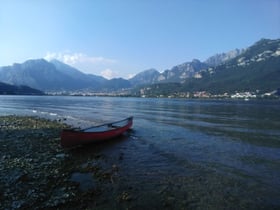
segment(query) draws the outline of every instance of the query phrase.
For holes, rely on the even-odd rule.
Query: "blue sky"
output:
[[[44,58],[49,59],[55,58],[73,66],[84,72],[104,76],[108,78],[117,77],[127,78],[146,69],[153,68],[163,71],[181,63],[189,61],[196,58],[202,61],[217,53],[226,52],[236,48],[246,48],[262,38],[269,38],[273,39],[280,38],[280,0],[44,0],[0,0],[0,66],[11,65],[16,62],[21,63],[28,59]]]

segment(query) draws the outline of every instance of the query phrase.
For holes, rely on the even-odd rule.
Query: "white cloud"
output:
[[[127,74],[129,75],[125,78],[129,79],[133,78],[136,74]]]
[[[65,63],[70,65],[81,64],[109,64],[116,63],[117,61],[113,59],[105,58],[101,56],[96,57],[92,56],[88,56],[87,54],[81,53],[74,53],[64,52],[66,53],[60,52],[48,52],[46,56],[44,57],[46,60],[50,60],[55,59],[59,60]]]
[[[115,70],[114,73],[111,69],[116,67],[118,65],[118,61],[114,59],[107,58],[100,56],[90,56],[84,53],[74,53],[67,51],[63,52],[48,52],[44,58],[45,59],[49,61],[53,59],[56,59],[64,63],[74,67],[85,73],[104,76],[105,78],[110,79],[119,76],[117,72]]]
[[[105,69],[105,70],[101,72],[101,76],[102,76],[107,79],[111,79],[117,77],[118,75],[118,73],[113,71],[110,69]]]
[[[74,53],[69,51],[66,51],[62,52],[48,52],[43,58],[49,61],[53,59],[56,59],[64,63],[74,67],[83,72],[87,74],[91,74],[98,75],[102,76],[108,79],[117,78],[121,77],[127,79],[132,78],[136,74],[132,74],[128,71],[124,69],[127,69],[131,67],[124,66],[119,60],[108,58],[106,58],[102,56],[90,56],[84,53]]]

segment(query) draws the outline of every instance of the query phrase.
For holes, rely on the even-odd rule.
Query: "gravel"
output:
[[[0,116],[0,181],[0,209],[67,209],[71,208],[82,209],[84,208],[98,206],[97,200],[101,201],[100,196],[104,190],[110,188],[112,175],[115,174],[113,166],[111,170],[101,168],[104,161],[104,155],[97,153],[82,155],[76,151],[63,149],[60,145],[60,133],[63,128],[70,127],[58,120],[54,121],[34,117],[8,116]],[[77,173],[80,177],[87,177],[87,183],[92,175],[92,182],[85,186],[83,181],[72,177],[77,177]]]

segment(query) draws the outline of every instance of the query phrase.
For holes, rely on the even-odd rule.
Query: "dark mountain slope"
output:
[[[149,69],[139,73],[129,80],[133,86],[148,84],[151,84],[156,82],[160,74],[156,69]]]
[[[7,84],[0,82],[0,95],[44,95],[44,93],[42,91],[31,88],[27,86],[16,86]]]

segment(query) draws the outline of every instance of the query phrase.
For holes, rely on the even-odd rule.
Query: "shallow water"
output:
[[[280,101],[270,101],[206,100],[162,99],[91,97],[29,96],[0,96],[0,115],[16,114],[21,115],[32,115],[54,119],[59,119],[74,126],[85,127],[96,124],[118,120],[130,116],[134,116],[133,132],[116,142],[112,142],[102,146],[98,149],[106,155],[109,167],[113,165],[119,166],[118,177],[112,190],[107,192],[107,200],[117,208],[145,208],[149,207],[155,209],[167,208],[180,209],[276,209],[280,207]],[[113,194],[128,193],[131,201],[123,203],[109,200]],[[108,202],[100,203],[100,208],[107,207]],[[85,148],[90,152],[96,148]]]

